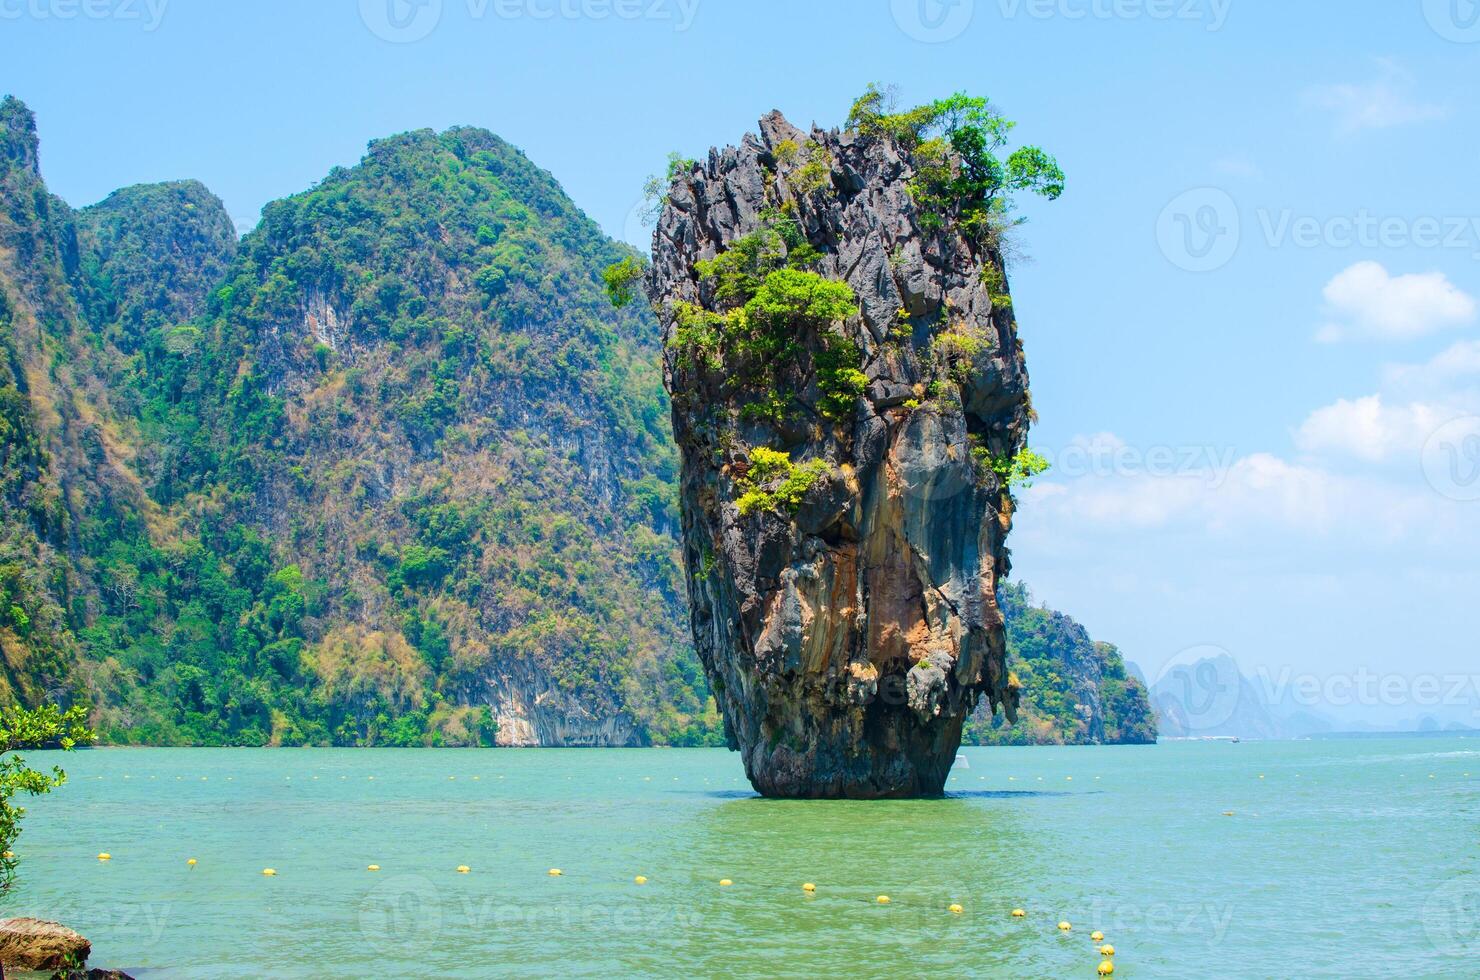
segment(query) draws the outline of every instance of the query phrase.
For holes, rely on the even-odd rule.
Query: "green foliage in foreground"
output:
[[[972,456],[984,478],[990,472],[1001,485],[1009,489],[1031,487],[1034,479],[1050,469],[1051,465],[1045,456],[1026,446],[1011,456],[993,454],[986,446],[977,445],[972,448]]]
[[[86,725],[87,710],[76,705],[64,712],[54,705],[48,704],[32,710],[14,706],[0,708],[0,894],[9,891],[14,884],[17,864],[13,849],[20,833],[24,808],[11,802],[16,795],[42,796],[65,783],[66,773],[56,766],[49,773],[30,768],[21,756],[14,754],[19,750],[57,747],[70,751],[75,745],[92,743],[96,736]]]
[[[742,492],[736,503],[741,514],[746,516],[759,511],[768,511],[794,515],[815,483],[831,471],[831,466],[825,459],[814,459],[801,464],[793,463],[789,454],[764,447],[757,447],[751,451],[749,470],[736,481]]]
[[[669,342],[683,368],[713,372],[729,370],[731,383],[745,389],[750,397],[741,414],[749,421],[781,423],[796,409],[795,400],[778,379],[779,373],[793,366],[804,350],[810,347],[818,390],[817,411],[825,419],[838,423],[851,417],[868,381],[859,368],[863,356],[856,344],[830,327],[857,313],[857,297],[847,283],[831,280],[807,268],[818,260],[819,252],[804,240],[794,218],[774,210],[764,215],[760,229],[737,240],[715,258],[699,262],[695,269],[711,289],[718,311],[683,302],[674,306],[675,329]]]
[[[1065,175],[1053,157],[1037,146],[1022,146],[1003,158],[999,156],[1016,124],[1006,118],[985,99],[960,93],[902,112],[888,112],[888,98],[876,85],[870,85],[866,93],[855,102],[845,126],[863,135],[891,139],[909,154],[918,172],[910,187],[927,226],[941,227],[954,222],[970,239],[994,245],[1004,229],[1012,225],[1012,195],[1017,192],[1035,193],[1053,201],[1065,190]]]
[[[635,297],[635,288],[642,278],[645,270],[645,264],[637,256],[628,256],[606,267],[602,274],[608,296],[613,306],[619,309],[631,303]]]

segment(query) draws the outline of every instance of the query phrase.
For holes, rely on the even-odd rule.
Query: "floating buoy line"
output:
[[[1097,967],[1097,975],[1108,976],[1113,975],[1115,968],[1113,959],[1116,952],[1114,946],[1106,942],[1104,933],[1096,929],[1090,935],[1093,951],[1102,958]],[[963,903],[953,902],[945,906],[945,912],[953,916],[960,916],[966,914]],[[891,906],[894,900],[887,894],[877,894],[870,903],[877,906]],[[815,897],[819,887],[811,881],[801,883],[801,889],[806,896]],[[1058,934],[1066,936],[1072,932],[1072,923],[1066,919],[1057,923]],[[1013,919],[1026,919],[1028,914],[1024,908],[1018,907],[1010,909],[1009,916]],[[263,877],[274,878],[280,874],[274,867],[264,867],[259,874]],[[462,864],[455,867],[456,874],[469,875],[472,869],[469,865]],[[105,851],[97,855],[98,862],[107,863],[113,860],[112,854]],[[547,872],[547,877],[564,877],[564,871],[559,868],[550,868]],[[734,887],[735,881],[730,878],[721,878],[717,883],[724,888]],[[632,879],[636,885],[646,885],[649,880],[647,876],[639,874]],[[381,872],[381,865],[373,863],[366,866],[368,872]],[[195,868],[199,861],[192,856],[185,861],[188,867]],[[3,854],[6,859],[14,859],[14,853],[8,851]]]
[[[1091,951],[1100,958],[1096,970],[1098,976],[1113,976],[1115,969],[1115,947],[1107,942],[1103,932],[1096,930],[1090,934]],[[951,916],[964,916],[967,910],[961,902],[952,902],[944,906],[944,912]],[[870,904],[880,908],[894,905],[894,901],[889,894],[880,893],[874,896]],[[1069,920],[1060,920],[1055,931],[1061,936],[1070,936],[1074,927]],[[807,898],[817,897],[818,885],[809,881],[801,884],[801,890]],[[1016,920],[1026,919],[1028,915],[1024,908],[1016,907],[1009,911],[1010,918]],[[264,867],[259,874],[265,878],[278,878],[279,872],[273,867]],[[455,874],[470,875],[473,869],[467,863],[455,866]],[[104,864],[111,862],[114,856],[105,850],[97,855],[97,860]],[[647,876],[639,874],[631,878],[634,884],[640,886],[647,885],[649,881]],[[552,878],[565,877],[565,872],[559,868],[549,868],[546,874]],[[722,878],[718,881],[719,887],[727,889],[733,887],[736,883],[730,878]],[[381,871],[381,865],[372,863],[365,866],[365,870],[372,873]],[[197,867],[199,861],[192,856],[184,862],[191,869]],[[10,852],[5,852],[4,856],[8,861],[16,856]],[[502,774],[489,774],[500,781],[506,777]],[[1017,781],[1018,776],[1007,776],[1007,782]],[[459,778],[455,775],[449,775],[446,780],[455,781]],[[646,776],[641,778],[645,782],[651,782],[654,777]],[[1073,775],[1066,775],[1064,781],[1073,781]],[[1224,811],[1225,816],[1234,816],[1234,811]],[[1256,776],[1261,780],[1265,779],[1265,774],[1261,773]],[[375,780],[376,776],[368,775],[365,780]],[[474,781],[480,780],[480,776],[475,775],[470,777]],[[339,780],[347,780],[349,776],[339,775]],[[1035,781],[1042,782],[1044,777],[1038,776]],[[1100,781],[1100,776],[1093,776],[1093,780]],[[200,776],[201,781],[206,781],[208,777]],[[311,779],[318,780],[320,776],[314,775]],[[293,777],[287,776],[284,781],[289,781]],[[176,780],[185,778],[177,775]],[[1294,778],[1301,778],[1297,772]]]

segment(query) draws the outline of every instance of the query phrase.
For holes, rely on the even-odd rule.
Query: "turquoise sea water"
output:
[[[22,882],[3,911],[61,919],[94,941],[93,963],[149,977],[703,976],[757,975],[1094,977],[1100,958],[1088,936],[1098,928],[1116,948],[1116,977],[1480,976],[1480,738],[1241,744],[1177,743],[1141,748],[964,749],[944,800],[871,803],[766,801],[751,794],[735,754],[717,750],[100,750],[65,756],[32,752],[32,762],[64,762],[72,780],[54,796],[33,802],[20,845]]]

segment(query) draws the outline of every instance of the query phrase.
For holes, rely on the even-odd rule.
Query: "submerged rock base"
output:
[[[774,113],[761,121],[760,132],[676,174],[658,226],[646,290],[666,329],[665,373],[683,465],[681,499],[693,635],[728,731],[755,789],[768,796],[877,798],[939,795],[957,754],[963,722],[983,696],[1012,715],[1017,693],[1005,669],[1005,643],[995,587],[1008,568],[1005,544],[1013,508],[1006,477],[1028,428],[1027,379],[999,251],[916,209],[911,155],[887,136],[816,130],[805,134]]]

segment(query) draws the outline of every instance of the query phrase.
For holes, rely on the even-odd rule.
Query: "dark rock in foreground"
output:
[[[27,917],[0,920],[0,963],[7,969],[59,971],[83,966],[91,952],[91,943],[78,933],[58,923]]]
[[[53,980],[133,980],[122,971],[85,968],[91,952],[91,942],[73,930],[59,923],[27,917],[0,920],[0,976],[5,975],[5,971],[31,971],[51,974]]]
[[[1017,700],[1006,670],[1002,619],[995,587],[1006,571],[1012,503],[1002,468],[1022,449],[1029,417],[1026,376],[999,252],[968,240],[949,221],[927,230],[908,183],[915,175],[909,154],[893,138],[843,131],[802,132],[774,113],[761,121],[760,132],[677,175],[656,231],[654,261],[645,285],[666,331],[665,378],[673,399],[674,435],[683,451],[681,498],[694,640],[751,783],[763,794],[796,797],[904,797],[941,793],[961,739],[962,723],[984,695],[1011,715]],[[789,270],[749,286],[735,272]],[[760,288],[742,308],[727,285]],[[846,312],[828,284],[846,283]]]

